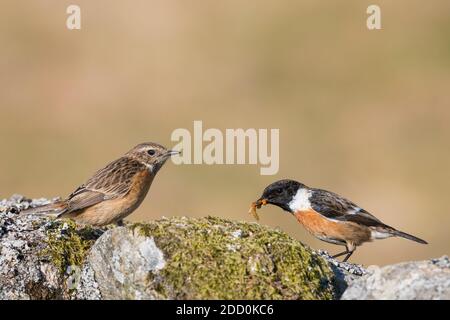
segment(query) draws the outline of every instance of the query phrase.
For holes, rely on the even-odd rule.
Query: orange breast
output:
[[[147,170],[146,170],[139,173],[134,177],[132,182],[132,186],[128,194],[124,197],[125,201],[128,205],[138,207],[143,200],[147,194],[153,180],[154,176]]]
[[[114,216],[113,220],[119,220],[124,218],[133,212],[142,202],[146,196],[151,185],[153,179],[153,175],[146,170],[135,175],[132,181],[132,186],[129,192],[123,197],[118,199],[112,200],[108,205],[113,207],[111,216]]]
[[[370,240],[370,231],[367,227],[351,222],[338,222],[326,218],[314,210],[309,210],[307,211],[299,211],[294,214],[298,221],[313,235],[323,240],[327,239],[353,243],[353,244],[357,245]]]
[[[104,225],[116,222],[117,221],[123,219],[134,211],[143,201],[152,183],[154,176],[146,170],[135,175],[132,181],[132,186],[129,192],[124,197],[103,201],[93,206],[89,207],[74,215],[71,217],[81,223],[96,225]]]

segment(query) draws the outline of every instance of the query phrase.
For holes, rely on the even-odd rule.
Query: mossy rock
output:
[[[90,249],[101,233],[101,229],[94,229],[88,226],[79,226],[74,221],[67,219],[48,221],[46,228],[45,248],[39,254],[44,258],[48,258],[53,265],[57,267],[61,274],[66,273],[69,267],[81,267]]]
[[[270,229],[255,223],[238,222],[212,217],[195,219],[182,217],[159,220],[145,224],[136,224],[107,231],[94,245],[88,261],[93,270],[103,298],[156,299],[332,299],[334,295],[333,287],[334,275],[327,262],[304,245],[281,231]]]

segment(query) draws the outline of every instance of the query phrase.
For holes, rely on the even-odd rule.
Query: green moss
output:
[[[130,227],[142,235],[154,237],[156,244],[165,252],[166,266],[156,274],[150,275],[155,290],[164,297],[188,299],[333,299],[332,283],[334,275],[326,262],[301,243],[293,239],[283,232],[269,229],[255,223],[238,222],[212,217],[196,219],[178,218],[165,219],[146,224],[135,224]]]
[[[51,222],[47,229],[46,247],[41,251],[41,255],[49,258],[52,263],[60,270],[61,274],[64,274],[69,266],[81,266],[87,254],[87,253],[97,237],[95,230],[90,227],[85,227],[83,228],[77,227],[76,223],[71,220],[57,220]]]

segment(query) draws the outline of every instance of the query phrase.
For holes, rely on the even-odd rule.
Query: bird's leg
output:
[[[343,259],[343,262],[346,262],[350,257],[356,249],[356,245],[355,247],[352,243],[348,243],[346,246],[348,252],[347,256]]]
[[[342,262],[346,262],[350,257],[353,253],[355,251],[350,251],[352,252],[349,252],[345,258],[344,258]]]
[[[346,254],[351,254],[351,252],[350,252],[346,250],[347,251],[342,252],[332,256],[333,260],[334,259]]]
[[[333,260],[334,259],[343,255],[348,254],[349,254],[350,251],[348,249],[347,244],[346,247],[345,245],[346,249],[345,251],[332,256]]]

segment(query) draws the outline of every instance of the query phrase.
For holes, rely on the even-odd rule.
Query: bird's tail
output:
[[[67,203],[64,201],[60,201],[53,203],[36,207],[32,208],[29,208],[25,210],[21,211],[21,214],[34,214],[45,215],[54,216],[56,217],[62,214],[67,211]]]
[[[390,230],[390,232],[392,235],[400,237],[417,242],[423,244],[428,244],[426,241],[414,236],[404,232],[398,230],[392,229],[394,230]]]

